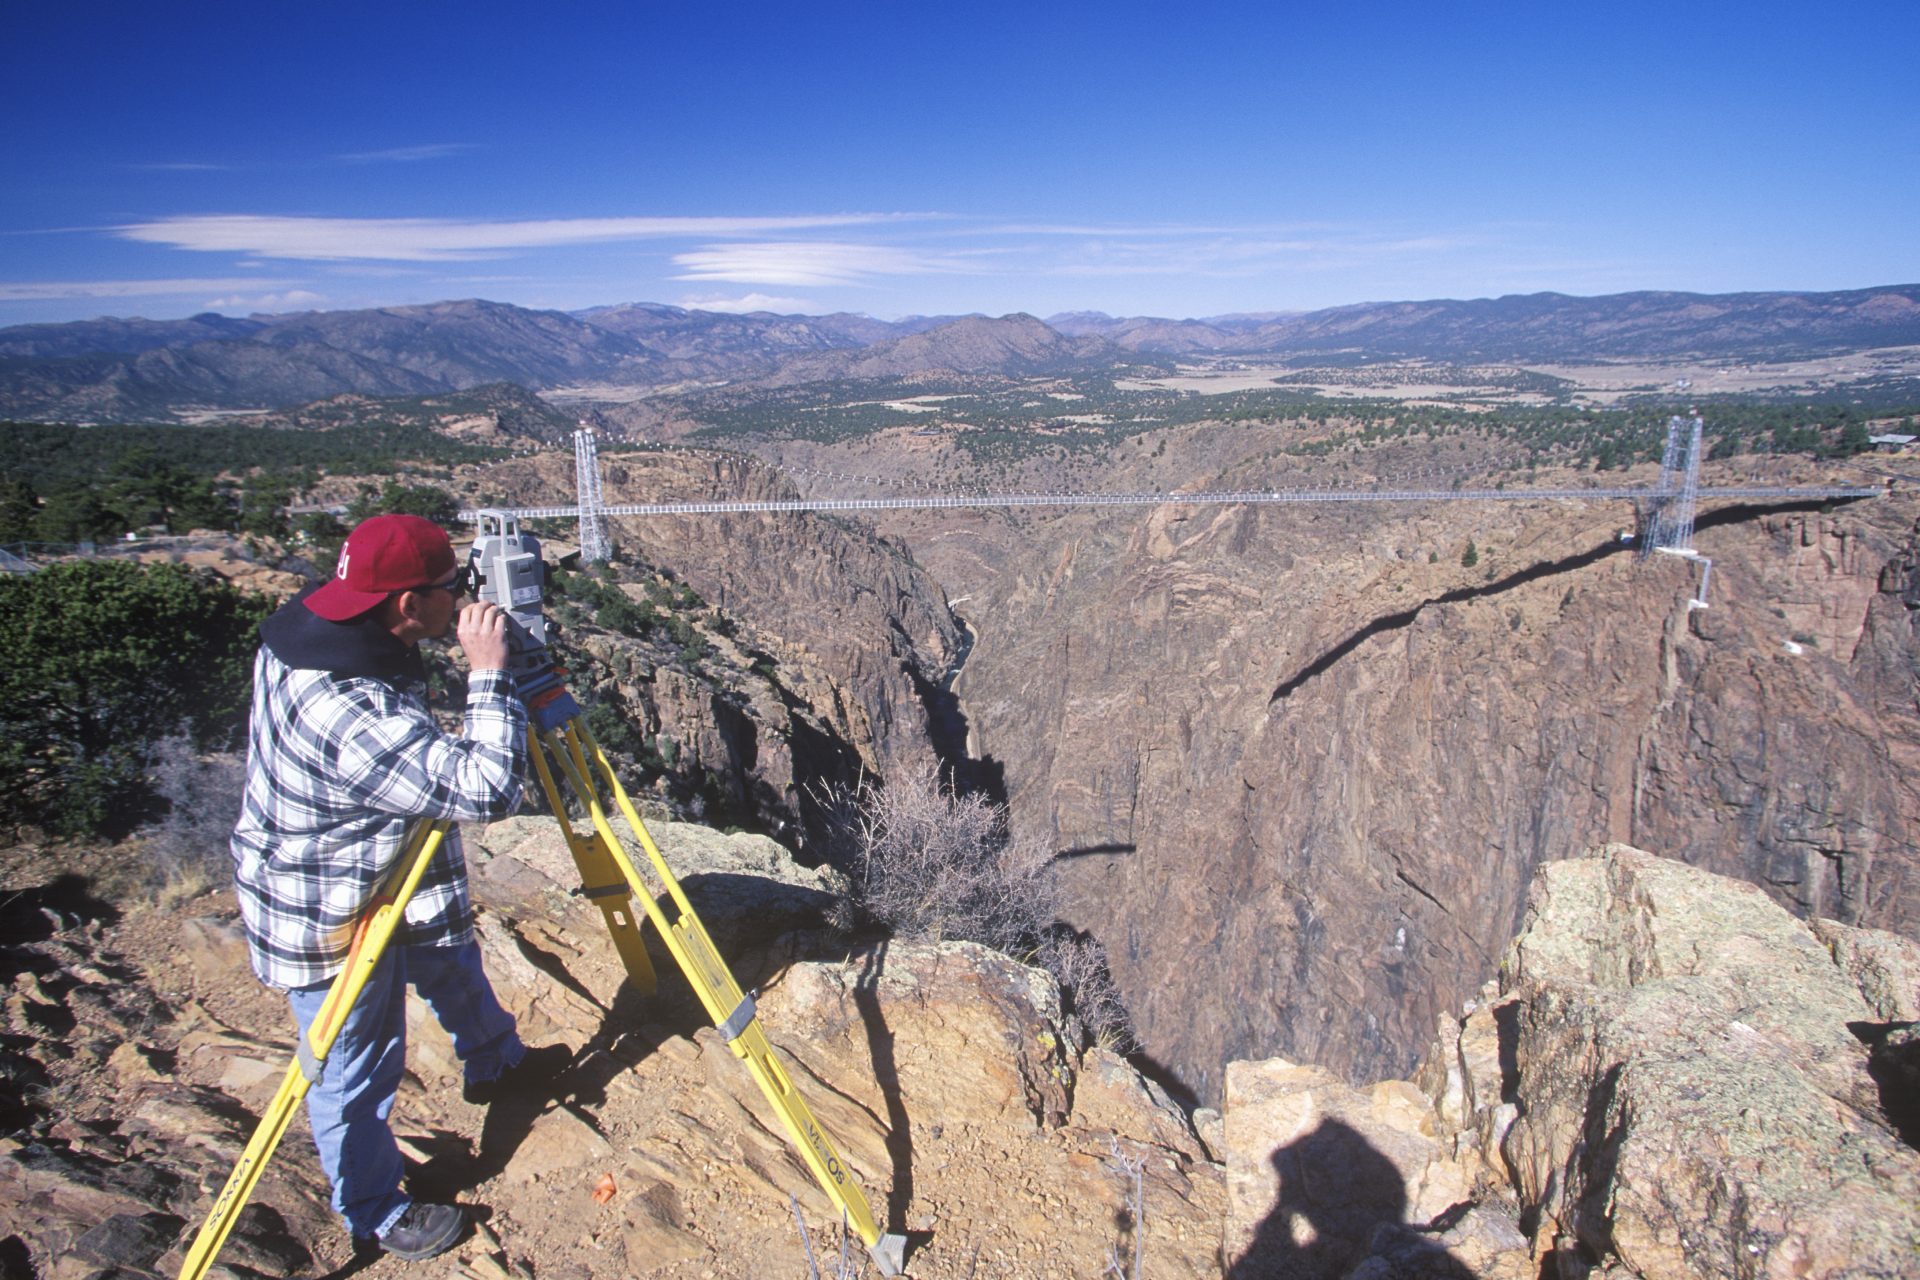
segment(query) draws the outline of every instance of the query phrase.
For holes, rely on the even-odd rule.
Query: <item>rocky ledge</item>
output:
[[[663,823],[655,835],[743,978],[759,986],[761,1017],[786,1067],[890,1230],[906,1232],[914,1277],[1490,1277],[1911,1276],[1920,1260],[1920,1154],[1912,1148],[1920,946],[1892,935],[1795,920],[1755,889],[1619,845],[1543,870],[1501,975],[1460,1018],[1446,1017],[1418,1078],[1355,1089],[1322,1068],[1277,1060],[1231,1064],[1222,1111],[1186,1114],[1128,1061],[1082,1041],[1046,975],[972,944],[859,940],[824,927],[840,886],[763,839]],[[628,985],[550,821],[523,818],[473,833],[469,846],[491,973],[531,1039],[564,1041],[576,1052],[554,1095],[474,1108],[460,1101],[452,1048],[424,1016],[412,1021],[411,1070],[394,1117],[417,1193],[474,1204],[481,1226],[437,1273],[494,1279],[802,1275],[839,1259],[838,1224],[740,1064],[699,1017],[661,954],[661,994],[642,998]],[[174,912],[102,902],[66,878],[13,895],[30,908],[3,948],[6,1032],[0,1063],[0,1276],[79,1280],[168,1276],[278,1080],[290,1048],[283,1006],[249,977],[228,893],[209,894]],[[303,1132],[290,1133],[214,1273],[230,1277],[409,1272],[406,1263],[351,1256]]]

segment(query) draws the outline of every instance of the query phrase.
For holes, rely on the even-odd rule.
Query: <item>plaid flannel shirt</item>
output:
[[[344,966],[356,920],[390,875],[415,819],[494,820],[510,814],[520,803],[525,752],[525,714],[509,672],[478,672],[469,681],[463,737],[444,734],[434,725],[420,681],[345,676],[288,666],[263,645],[256,659],[245,798],[231,843],[238,897],[255,973],[270,986],[293,989],[329,980]],[[449,832],[406,909],[393,944],[456,945],[473,936],[466,872],[457,828]]]

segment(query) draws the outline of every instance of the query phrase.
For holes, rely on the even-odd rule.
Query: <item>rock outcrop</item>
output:
[[[1160,1277],[1216,1275],[1224,1178],[1178,1107],[1117,1055],[1077,1044],[1050,978],[975,944],[868,943],[820,930],[821,904],[835,893],[831,874],[800,867],[769,839],[662,822],[654,834],[739,974],[760,986],[761,1017],[781,1060],[889,1230],[907,1232],[916,1276],[1095,1274],[1116,1251]],[[409,1071],[394,1118],[415,1193],[479,1204],[484,1225],[458,1250],[456,1274],[485,1277],[805,1275],[808,1249],[827,1266],[839,1255],[838,1214],[814,1184],[743,1065],[693,1011],[684,984],[654,940],[662,992],[650,1000],[621,985],[621,967],[550,820],[519,819],[468,833],[482,943],[494,983],[532,1041],[562,1041],[577,1051],[554,1096],[497,1103],[489,1112],[462,1103],[452,1047],[422,1008],[411,1011]],[[174,912],[54,913],[39,939],[8,944],[7,1048],[0,1060],[9,1137],[0,1138],[0,1259],[6,1273],[72,1280],[169,1276],[278,1082],[291,1049],[285,1003],[253,982],[226,892]],[[348,1240],[327,1212],[325,1187],[298,1116],[214,1274],[233,1278],[332,1271],[349,1261]]]
[[[1079,1042],[1048,976],[975,944],[859,940],[820,927],[837,883],[764,838],[661,822],[655,835],[739,975],[760,988],[759,1012],[779,1057],[888,1229],[908,1234],[913,1276],[1325,1277],[1329,1280],[1664,1280],[1905,1276],[1920,1253],[1920,1155],[1890,1115],[1912,1088],[1883,1051],[1920,1010],[1920,946],[1885,932],[1798,921],[1759,889],[1617,844],[1541,869],[1501,974],[1461,1016],[1444,1015],[1417,1079],[1356,1087],[1324,1067],[1276,1059],[1229,1064],[1222,1113],[1187,1114],[1120,1056]],[[409,1071],[394,1118],[415,1194],[475,1204],[482,1224],[455,1257],[469,1278],[794,1275],[840,1251],[837,1221],[744,1068],[699,1014],[654,939],[660,994],[643,998],[629,985],[551,821],[521,818],[468,833],[489,974],[529,1038],[575,1049],[552,1095],[467,1106],[450,1043],[421,1008],[411,1010]],[[95,896],[77,873],[26,886],[41,851],[7,850],[6,987],[0,1067],[0,1262],[8,1276],[110,1280],[169,1276],[285,1069],[290,1049],[285,1003],[253,981],[228,892],[167,912]],[[298,1116],[213,1274],[234,1279],[333,1270],[352,1263]],[[131,855],[61,851],[98,877]]]
[[[1920,1254],[1920,1152],[1901,1140],[1889,1116],[1902,1084],[1876,1079],[1868,1043],[1920,999],[1920,945],[1884,932],[1800,923],[1758,889],[1617,844],[1543,868],[1532,885],[1525,928],[1507,951],[1502,975],[1460,1019],[1446,1015],[1415,1085],[1395,1080],[1356,1090],[1323,1070],[1279,1060],[1232,1063],[1227,1072],[1224,1138],[1230,1204],[1225,1246],[1233,1277],[1275,1276],[1694,1280],[1723,1277],[1890,1277],[1911,1275]]]

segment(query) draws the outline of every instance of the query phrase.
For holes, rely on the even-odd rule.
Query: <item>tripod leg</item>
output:
[[[584,836],[574,831],[567,817],[562,794],[546,758],[548,748],[542,738],[535,737],[530,752],[549,804],[582,879],[581,893],[599,908],[630,981],[642,995],[651,995],[657,990],[656,974],[645,947],[640,918],[632,912],[632,888],[624,879],[598,831]]]
[[[649,914],[731,1050],[743,1061],[819,1185],[863,1240],[884,1276],[901,1275],[904,1264],[905,1237],[881,1232],[861,1189],[775,1055],[758,1021],[754,999],[743,994],[615,775],[612,765],[578,716],[560,729],[568,754],[554,753],[573,786],[580,791],[607,845],[619,850],[623,873],[640,893],[639,875],[613,835],[590,779],[587,757],[591,755],[626,821],[645,849],[678,917],[669,924],[659,898],[648,897]],[[549,734],[549,749],[558,746]]]
[[[256,1187],[298,1107],[321,1070],[341,1027],[386,949],[407,905],[448,830],[445,821],[418,824],[397,863],[398,884],[374,899],[362,915],[347,958],[307,1036],[303,1037],[276,1093],[188,1251],[178,1280],[198,1280],[206,1274]]]

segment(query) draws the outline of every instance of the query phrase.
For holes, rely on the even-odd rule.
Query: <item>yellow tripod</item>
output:
[[[859,1187],[777,1059],[758,1022],[754,999],[740,990],[580,714],[573,714],[544,729],[538,714],[529,731],[535,770],[583,879],[585,893],[599,906],[630,978],[643,992],[652,993],[656,980],[631,903],[638,900],[726,1042],[745,1063],[817,1181],[867,1247],[883,1276],[903,1275],[905,1238],[881,1232]],[[316,1079],[342,1024],[372,972],[447,827],[443,821],[418,827],[399,861],[390,892],[378,897],[361,920],[348,960],[249,1143],[186,1256],[179,1280],[201,1280],[225,1241],[298,1106]],[[593,778],[603,778],[619,810],[643,848],[663,890],[658,896],[648,888],[610,823]],[[577,833],[566,819],[560,776],[591,818],[592,834]]]
[[[563,817],[559,821],[590,894],[597,898],[632,979],[650,991],[653,973],[619,887],[594,877],[616,870],[632,898],[639,901],[725,1041],[741,1059],[782,1122],[811,1173],[866,1246],[884,1277],[903,1274],[905,1236],[881,1232],[859,1187],[776,1057],[759,1023],[754,999],[739,988],[586,724],[577,714],[555,729],[537,732],[532,756],[554,814],[564,814],[554,772],[562,773],[592,820],[593,838],[575,833]],[[648,889],[612,828],[591,777],[596,769],[640,844],[665,891],[658,897]]]
[[[448,826],[444,821],[418,825],[397,862],[393,876],[359,920],[345,966],[335,980],[307,1035],[301,1039],[278,1089],[189,1250],[180,1273],[181,1280],[201,1280],[225,1242],[298,1107],[317,1078],[342,1025],[378,963],[426,869],[439,848]]]

